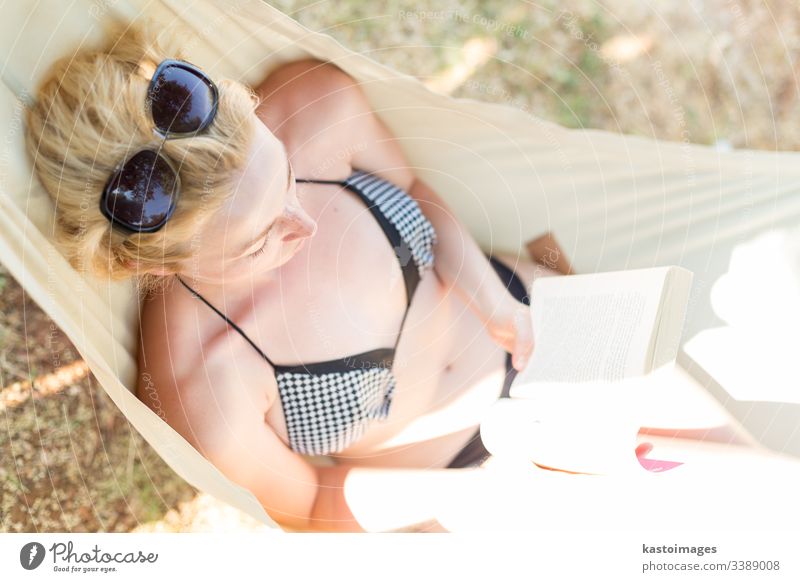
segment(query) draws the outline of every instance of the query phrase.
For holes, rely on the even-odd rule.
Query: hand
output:
[[[529,306],[511,297],[508,302],[494,312],[486,322],[486,326],[490,336],[495,342],[507,352],[512,353],[512,365],[518,371],[523,370],[527,364],[533,351],[534,343],[534,337]]]

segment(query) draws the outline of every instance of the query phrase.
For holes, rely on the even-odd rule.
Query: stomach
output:
[[[421,279],[413,299],[397,350],[393,369],[397,382],[388,418],[371,424],[360,439],[333,457],[346,464],[369,466],[444,467],[472,437],[477,429],[483,412],[500,397],[504,378],[506,352],[492,341],[480,321],[456,293],[447,291],[432,271]]]

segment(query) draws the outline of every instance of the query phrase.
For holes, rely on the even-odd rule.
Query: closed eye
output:
[[[271,228],[270,230],[267,234],[261,247],[252,253],[249,254],[248,257],[253,258],[255,258],[261,255],[265,250],[266,245],[268,240],[269,240],[269,232],[271,232]]]
[[[263,254],[268,241],[277,221],[276,219],[264,234],[264,240],[260,248],[244,257],[253,259]],[[287,176],[287,192],[290,190],[292,182],[294,181],[294,172],[284,145],[282,145],[287,162],[286,170]]]

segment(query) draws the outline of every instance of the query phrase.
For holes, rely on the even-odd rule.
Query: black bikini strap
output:
[[[335,180],[313,179],[308,179],[296,178],[294,182],[307,183],[312,183],[331,184],[344,185],[346,181],[340,180]]]
[[[416,263],[411,254],[407,244],[402,238],[396,225],[389,220],[378,205],[369,199],[361,189],[348,179],[343,180],[305,179],[296,178],[295,182],[330,184],[335,184],[346,188],[355,193],[363,202],[377,221],[393,248],[397,257],[400,262],[406,290],[406,300],[409,305],[419,283],[420,277]],[[351,175],[356,175],[358,171]]]
[[[404,314],[401,321],[400,329],[398,333],[394,344],[393,351],[396,351],[402,334],[408,313],[410,310],[410,306],[407,306]]]
[[[219,315],[234,329],[274,368],[276,367],[272,360],[247,336],[241,328],[240,328],[222,312],[215,307],[201,295],[182,280],[180,276],[176,274],[176,276],[181,283],[188,289],[193,296],[200,299],[214,311]]]

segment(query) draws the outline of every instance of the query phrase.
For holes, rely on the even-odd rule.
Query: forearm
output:
[[[436,259],[435,268],[437,275],[447,288],[458,294],[481,321],[486,322],[492,315],[495,310],[512,302],[513,298],[497,276],[488,259],[475,240],[441,198],[423,182],[417,179],[413,183],[410,193],[420,204],[423,211],[432,224],[437,234],[437,242],[434,250]]]
[[[314,531],[361,532],[392,530],[426,522],[436,519],[440,497],[464,485],[480,469],[422,469],[372,468],[339,465],[318,468],[319,489],[309,522],[309,530]]]

